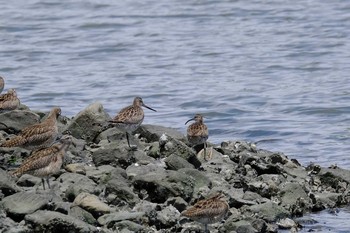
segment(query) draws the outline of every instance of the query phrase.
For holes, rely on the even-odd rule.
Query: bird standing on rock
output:
[[[43,122],[26,127],[22,129],[20,133],[16,136],[11,138],[0,145],[0,147],[21,147],[30,150],[36,150],[44,148],[51,146],[56,139],[58,134],[57,119],[61,112],[61,108],[56,107],[51,110],[48,116]]]
[[[194,205],[181,213],[181,215],[189,218],[193,220],[201,223],[205,225],[205,232],[209,232],[207,224],[211,224],[222,220],[226,215],[228,213],[229,207],[228,203],[224,200],[225,196],[224,194],[220,193],[216,193],[215,195],[207,199],[201,200],[199,201]]]
[[[185,124],[186,124],[190,121],[194,120],[195,122],[188,126],[187,131],[187,138],[190,144],[193,146],[204,144],[204,159],[208,159],[206,157],[206,150],[207,146],[206,142],[209,136],[208,130],[207,126],[203,123],[203,116],[200,114],[196,114],[193,118],[189,119]]]
[[[125,132],[126,134],[127,141],[129,148],[134,148],[130,146],[129,137],[129,135],[139,127],[143,121],[144,117],[144,112],[142,108],[143,107],[145,107],[151,110],[156,112],[157,111],[153,109],[144,104],[142,98],[140,97],[135,97],[132,105],[128,106],[124,108],[110,121],[109,122],[116,126],[119,129]]]
[[[19,168],[14,171],[9,173],[15,176],[21,176],[24,174],[30,174],[42,178],[43,189],[45,190],[45,183],[44,178],[46,179],[49,189],[50,189],[49,177],[52,175],[57,173],[60,169],[63,163],[65,154],[67,149],[72,141],[72,137],[69,135],[64,135],[60,140],[60,142],[55,144],[50,147],[35,151],[31,155],[31,156],[26,159]]]

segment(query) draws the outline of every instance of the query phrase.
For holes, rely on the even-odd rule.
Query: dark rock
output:
[[[5,171],[1,169],[0,170],[0,189],[2,193],[6,196],[8,196],[20,191],[22,190],[18,187],[14,181],[14,179]]]
[[[10,133],[16,133],[16,134],[25,127],[35,124],[40,122],[40,116],[37,114],[31,111],[25,110],[14,110],[12,111],[11,111],[0,114],[0,122],[4,124],[9,127],[10,127],[10,129],[6,129],[7,127],[3,126],[5,125],[0,124],[0,130],[4,130]]]
[[[267,203],[259,204],[248,207],[248,210],[260,217],[268,222],[273,222],[283,218],[288,217],[290,216],[290,212],[275,203],[271,202],[265,202]]]
[[[112,228],[116,222],[119,222],[125,220],[134,220],[138,221],[146,213],[142,212],[132,212],[122,211],[120,212],[106,214],[98,218],[97,220],[100,225],[103,225],[107,227],[108,228]]]

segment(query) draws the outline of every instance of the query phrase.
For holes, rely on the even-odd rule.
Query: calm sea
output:
[[[0,74],[6,78],[6,88],[15,88],[22,102],[34,110],[48,111],[54,106],[61,106],[64,115],[72,117],[93,102],[100,101],[112,117],[123,107],[130,104],[135,96],[141,96],[146,104],[159,111],[155,113],[145,109],[145,123],[174,127],[185,133],[185,122],[196,113],[202,113],[210,131],[209,142],[218,143],[224,140],[247,140],[259,143],[257,147],[282,152],[306,165],[314,161],[324,166],[335,164],[341,167],[350,169],[349,151],[350,147],[350,77],[350,1],[344,0],[325,1],[317,0],[298,1],[290,0],[267,0],[263,1],[225,0],[220,1],[198,0],[161,1],[147,0],[140,1],[130,0],[117,1],[109,0],[18,0],[2,2],[0,16]]]

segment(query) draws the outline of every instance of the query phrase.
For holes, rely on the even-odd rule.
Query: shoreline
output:
[[[64,116],[59,117],[59,132],[64,134],[70,132],[76,146],[71,146],[66,154],[65,163],[58,174],[54,175],[50,180],[54,187],[50,190],[42,190],[40,179],[29,175],[24,175],[17,180],[8,175],[8,171],[19,165],[30,152],[19,148],[0,148],[0,163],[1,169],[0,194],[0,228],[15,232],[40,232],[45,231],[60,232],[62,227],[68,231],[81,232],[112,232],[118,229],[121,232],[177,232],[204,231],[201,224],[180,216],[181,212],[198,201],[217,191],[224,192],[230,209],[225,221],[209,225],[210,232],[276,232],[280,229],[298,230],[301,226],[295,219],[305,214],[346,206],[350,201],[350,171],[336,167],[324,168],[316,164],[302,166],[294,159],[289,158],[282,153],[264,150],[251,143],[243,141],[229,141],[216,145],[208,143],[212,154],[212,160],[204,161],[201,153],[197,154],[187,145],[185,136],[180,132],[171,128],[154,125],[142,125],[135,133],[133,140],[139,148],[134,151],[128,149],[124,133],[114,128],[103,129],[103,125],[111,118],[100,103],[92,103],[71,119]],[[21,109],[0,114],[0,121],[13,128],[7,131],[0,125],[0,131],[4,138],[10,137],[15,131],[39,121],[45,114],[32,112],[26,108]]]

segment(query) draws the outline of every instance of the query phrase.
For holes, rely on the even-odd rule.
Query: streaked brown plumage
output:
[[[200,144],[204,144],[204,156],[206,160],[206,146],[207,148],[206,142],[209,136],[208,130],[207,126],[203,123],[203,116],[200,114],[196,114],[193,118],[189,119],[185,124],[186,124],[190,121],[194,120],[195,122],[188,126],[187,131],[187,138],[189,142],[192,146],[195,146]]]
[[[60,140],[60,142],[55,144],[50,147],[39,150],[34,151],[31,156],[26,159],[19,168],[10,173],[15,176],[21,176],[24,174],[30,174],[42,178],[43,188],[45,189],[44,177],[45,178],[50,189],[49,177],[59,171],[63,163],[65,154],[67,149],[72,141],[71,136],[65,134]]]
[[[142,98],[140,97],[135,97],[132,105],[126,107],[122,109],[121,110],[110,122],[114,125],[119,129],[125,132],[126,134],[128,145],[131,148],[129,140],[129,134],[136,130],[141,124],[143,122],[144,116],[144,112],[142,108],[143,107],[145,107],[151,110],[156,112],[157,111],[153,109],[144,104]]]
[[[51,146],[56,139],[58,134],[57,119],[61,112],[61,108],[56,107],[51,110],[48,116],[43,122],[29,126],[21,130],[21,132],[16,136],[2,143],[0,147],[16,147],[16,146],[24,148],[31,150],[35,150],[45,148]]]
[[[19,107],[20,103],[20,101],[17,96],[15,89],[9,89],[7,93],[5,94],[0,95],[0,112],[11,110],[13,110]]]
[[[207,199],[201,200],[199,201],[194,205],[181,213],[181,215],[189,218],[193,220],[201,223],[205,225],[205,230],[207,233],[208,229],[207,225],[210,224],[220,221],[225,217],[228,212],[229,208],[229,207],[228,203],[223,199],[225,198],[224,194],[220,193],[216,193],[215,195]]]
[[[0,93],[3,91],[5,83],[4,82],[3,76],[2,78],[0,75]]]

